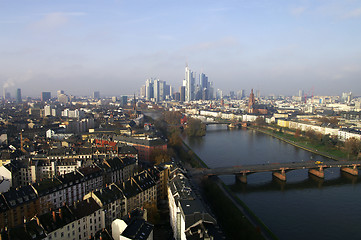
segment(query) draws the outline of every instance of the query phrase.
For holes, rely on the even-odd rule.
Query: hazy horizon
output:
[[[261,95],[297,95],[300,89],[315,95],[339,95],[343,92],[351,92],[355,95],[361,95],[361,34],[359,29],[361,22],[361,1],[309,1],[305,0],[291,1],[238,1],[234,0],[218,1],[185,1],[181,2],[149,0],[137,1],[56,0],[52,1],[41,0],[33,2],[0,0],[0,79],[1,87],[6,87],[13,96],[17,88],[21,88],[23,96],[40,96],[42,91],[49,91],[53,94],[60,89],[71,95],[88,96],[94,91],[100,91],[103,96],[129,95],[137,93],[147,78],[156,77],[172,85],[176,91],[181,84],[184,77],[184,68],[187,62],[192,71],[199,73],[204,72],[214,84],[215,89],[219,88],[226,92],[246,89],[246,95],[251,88],[260,90]]]

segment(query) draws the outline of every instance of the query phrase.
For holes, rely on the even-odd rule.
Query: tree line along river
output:
[[[309,176],[307,169],[287,172],[287,183],[272,179],[271,172],[252,174],[248,176],[246,185],[236,181],[234,176],[219,176],[222,180],[271,230],[280,239],[361,239],[361,186],[359,177],[341,173],[339,169],[325,169],[325,179]],[[319,161],[333,161],[324,157],[305,151],[268,135],[251,130],[227,130],[226,126],[218,125],[214,126],[207,126],[207,135],[201,138],[190,138],[185,140],[195,153],[210,167],[225,167],[241,165],[281,163],[286,162]]]

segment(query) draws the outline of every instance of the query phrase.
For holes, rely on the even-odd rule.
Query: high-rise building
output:
[[[352,99],[352,92],[346,93],[348,92],[343,92],[341,98],[343,102],[350,103]]]
[[[157,79],[155,81],[154,79],[153,86],[154,93],[153,94],[155,102],[158,102],[160,99],[160,81],[161,80]]]
[[[126,96],[121,96],[120,101],[121,106],[123,107],[127,105],[128,101],[128,97]]]
[[[152,100],[150,99],[154,98],[154,89],[153,91],[154,86],[153,79],[147,79],[146,82],[145,89],[146,87],[145,92],[146,100]]]
[[[144,85],[142,85],[140,89],[140,98],[144,99],[145,97],[146,99],[146,86]]]
[[[69,97],[65,94],[59,94],[58,97],[58,102],[65,104],[67,104],[69,101]]]
[[[185,101],[190,101],[194,100],[195,90],[195,80],[194,73],[190,70],[188,66],[186,66],[185,71],[185,78],[184,82],[185,90]]]
[[[207,88],[209,87],[208,78],[204,73],[201,73],[199,79],[200,77],[200,85],[202,89]]]
[[[230,91],[230,97],[231,99],[235,99],[235,92],[234,91]]]
[[[171,97],[171,86],[166,84],[166,81],[164,81],[157,79],[152,79],[152,78],[146,80],[145,89],[145,96],[146,100],[151,100],[157,102],[172,98]]]
[[[216,96],[217,99],[222,99],[223,97],[223,91],[221,89],[217,89]]]
[[[180,102],[184,102],[185,100],[185,86],[181,86],[180,89]]]
[[[93,94],[93,99],[100,99],[100,92],[98,91],[94,91]]]
[[[241,89],[243,90],[238,91],[237,94],[237,99],[241,100],[242,99],[245,97],[245,90]]]
[[[21,90],[19,87],[17,90],[16,99],[17,103],[21,103],[22,101]]]
[[[58,90],[57,93],[57,97],[59,97],[59,95],[64,94],[65,94],[64,90]]]
[[[42,92],[41,98],[41,102],[42,100],[43,102],[47,101],[51,99],[51,92]]]

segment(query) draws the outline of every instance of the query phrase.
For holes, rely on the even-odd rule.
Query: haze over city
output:
[[[90,95],[94,90],[98,90],[104,95],[136,94],[147,78],[155,77],[168,82],[177,90],[182,83],[186,63],[197,72],[205,72],[216,88],[220,88],[224,91],[255,88],[260,90],[262,95],[271,94],[296,95],[300,89],[322,95],[339,95],[343,92],[352,91],[354,95],[360,95],[361,57],[361,35],[359,30],[361,18],[361,1],[184,1],[180,2],[168,1],[44,1],[12,1],[0,0],[0,7],[0,84],[14,94],[17,88],[21,88],[23,96],[40,96],[42,91],[50,91],[54,93],[60,88],[72,95]]]

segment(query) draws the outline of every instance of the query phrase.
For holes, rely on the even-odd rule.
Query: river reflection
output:
[[[240,199],[245,202],[266,225],[281,239],[360,239],[361,231],[361,189],[360,178],[342,172],[337,168],[325,169],[325,179],[320,179],[308,174],[307,169],[286,172],[287,182],[282,182],[277,179],[273,179],[271,173],[256,173],[247,176],[247,184],[243,184],[237,181],[234,176],[224,176],[220,177]],[[325,158],[308,152],[264,134],[248,130],[228,130],[223,126],[208,126],[206,137],[194,139],[184,139],[194,151],[210,167],[221,167],[254,164],[270,164],[280,162],[325,161],[330,161]]]

